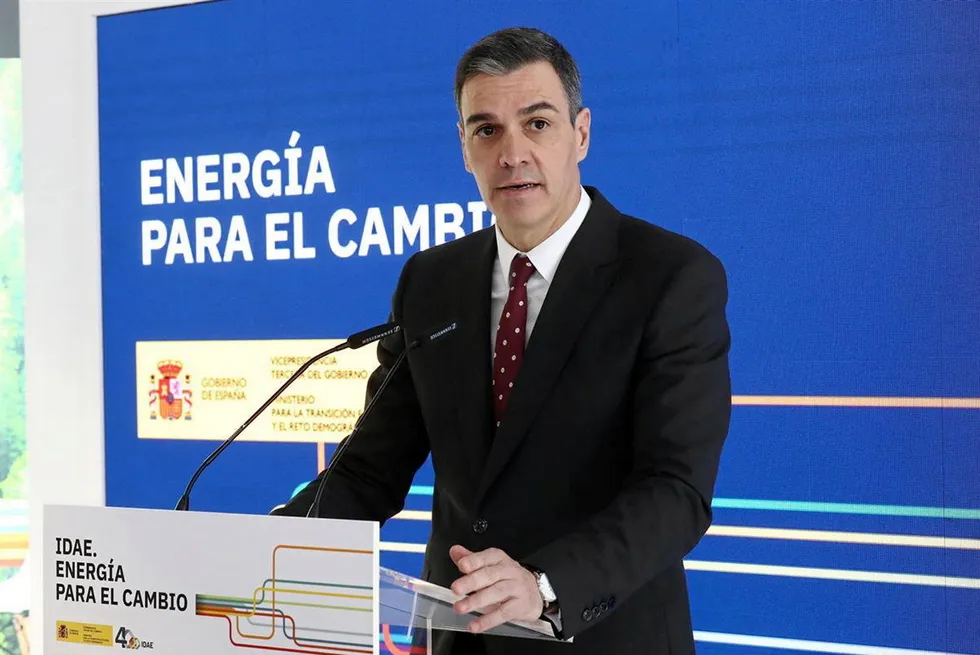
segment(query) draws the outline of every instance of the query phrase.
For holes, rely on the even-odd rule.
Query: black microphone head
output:
[[[356,349],[370,344],[396,333],[402,329],[397,322],[390,322],[385,324],[373,327],[354,334],[349,337],[347,341],[348,346],[352,349]]]
[[[425,331],[415,340],[414,345],[418,346],[422,346],[426,344],[442,338],[450,334],[456,330],[458,326],[458,322],[454,321],[450,323],[441,325],[439,327]]]

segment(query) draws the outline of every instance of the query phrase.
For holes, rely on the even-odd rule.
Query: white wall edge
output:
[[[23,181],[26,261],[25,304],[26,430],[28,457],[29,547],[25,568],[30,577],[30,639],[32,654],[43,655],[41,640],[47,626],[43,615],[42,514],[44,504],[105,505],[102,329],[96,16],[195,3],[203,0],[21,0],[20,19],[23,84]]]

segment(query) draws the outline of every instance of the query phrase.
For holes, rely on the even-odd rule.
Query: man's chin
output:
[[[492,210],[496,216],[507,216],[519,221],[531,220],[544,212],[546,203],[543,195],[536,194],[532,196],[517,196],[503,197],[499,196],[494,199]]]
[[[496,219],[496,223],[505,233],[509,233],[516,237],[519,234],[526,234],[530,232],[536,232],[544,222],[544,217],[540,207],[536,212],[529,209],[525,211],[516,211],[499,214],[495,213]]]

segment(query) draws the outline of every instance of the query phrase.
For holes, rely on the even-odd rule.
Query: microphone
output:
[[[355,436],[359,433],[365,419],[371,411],[403,362],[411,351],[444,337],[457,329],[457,321],[426,331],[410,343],[398,356],[369,403],[357,421],[349,436],[338,446],[319,481],[314,499],[306,514],[308,518],[312,516],[315,508],[316,512],[315,517],[319,519],[319,507],[322,494],[327,480],[335,468],[337,463]]]
[[[280,388],[227,439],[205,459],[195,472],[174,509],[178,511],[189,510],[190,495],[192,488],[202,473],[259,415],[281,395],[283,391],[304,373],[315,362],[326,356],[347,348],[356,349],[370,344],[397,332],[401,329],[397,323],[389,322],[356,333],[348,337],[346,341],[338,345],[316,355],[304,363]]]

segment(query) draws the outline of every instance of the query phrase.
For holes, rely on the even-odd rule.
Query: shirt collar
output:
[[[542,275],[550,284],[557,269],[561,259],[570,242],[581,225],[591,205],[591,199],[583,187],[579,202],[569,219],[557,230],[540,244],[526,254],[537,272]],[[495,226],[495,230],[499,267],[506,280],[513,259],[520,252],[510,244],[503,235],[499,227]]]

